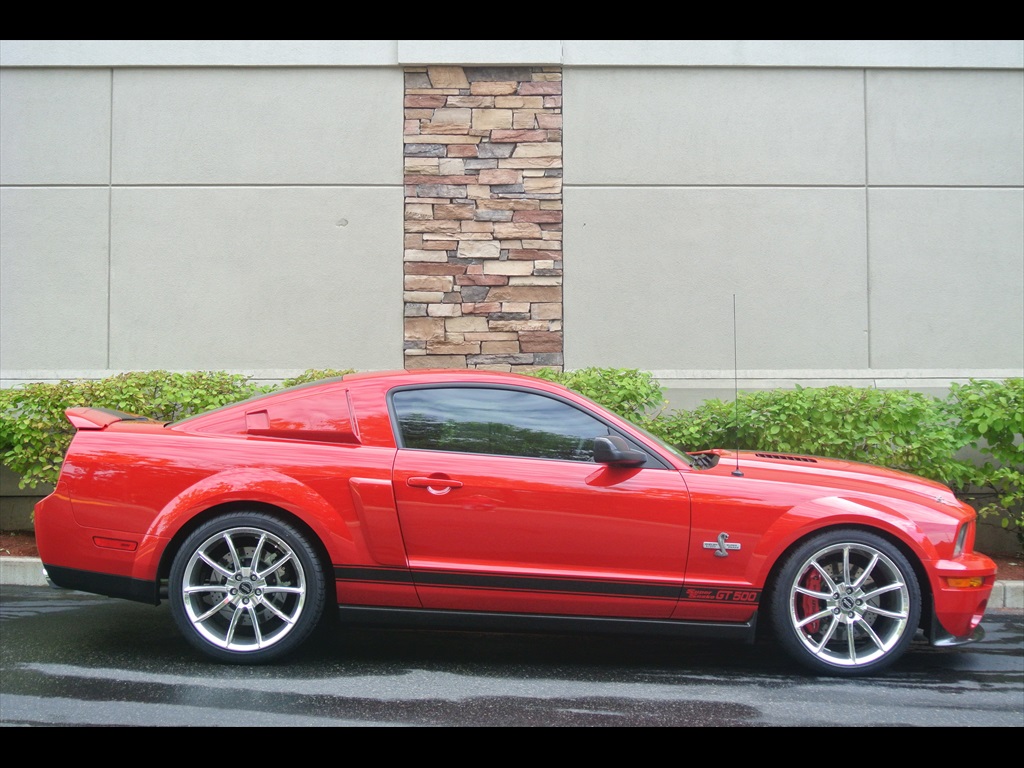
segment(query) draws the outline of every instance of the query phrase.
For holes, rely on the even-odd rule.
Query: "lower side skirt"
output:
[[[92,572],[44,564],[43,565],[47,581],[52,587],[80,591],[155,605],[159,604],[161,600],[159,583],[138,580],[127,577]]]
[[[691,622],[652,619],[641,619],[453,611],[407,608],[384,608],[341,605],[339,611],[341,621],[347,625],[377,627],[530,633],[534,632],[572,634],[608,634],[722,639],[753,643],[755,639],[757,614],[748,622],[738,623]]]

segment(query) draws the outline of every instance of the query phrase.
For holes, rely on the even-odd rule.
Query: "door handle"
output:
[[[435,492],[439,489],[444,489],[461,488],[464,484],[460,481],[447,478],[412,476],[407,479],[407,485],[411,487],[422,488],[427,488]]]

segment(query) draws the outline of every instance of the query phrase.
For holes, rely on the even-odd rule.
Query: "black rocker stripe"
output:
[[[424,587],[448,587],[471,589],[553,593],[569,595],[590,595],[612,597],[630,597],[644,599],[678,599],[682,585],[645,582],[615,581],[549,577],[503,575],[445,571],[416,571],[414,575],[406,570],[335,566],[335,578],[340,581],[411,583]]]
[[[553,577],[517,576],[448,571],[417,571],[415,577],[408,569],[355,566],[334,566],[335,578],[341,582],[416,585],[426,587],[496,590],[571,595],[586,595],[612,597],[630,597],[639,599],[676,600],[701,603],[725,603],[755,605],[760,602],[762,590],[754,588],[694,584],[678,585],[646,582],[610,581]]]
[[[410,571],[406,568],[390,568],[355,566],[346,566],[334,565],[335,580],[339,581],[361,583],[387,583],[412,585],[413,581]]]
[[[612,597],[625,597],[667,599],[677,599],[682,584],[668,585],[659,583],[578,579],[566,577],[515,576],[456,572],[431,571],[416,573],[414,579],[419,586],[450,587],[571,594],[582,594]]]

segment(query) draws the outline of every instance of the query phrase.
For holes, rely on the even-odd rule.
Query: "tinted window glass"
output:
[[[392,402],[399,425],[403,446],[408,448],[581,461],[593,461],[592,439],[610,433],[608,427],[582,410],[550,397],[514,390],[459,387],[406,390],[394,393]]]

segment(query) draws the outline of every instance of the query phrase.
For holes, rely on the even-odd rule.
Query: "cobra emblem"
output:
[[[715,557],[727,557],[729,551],[740,550],[742,546],[738,543],[728,543],[729,535],[723,532],[718,535],[717,541],[707,541],[703,542],[703,549],[716,549]]]

